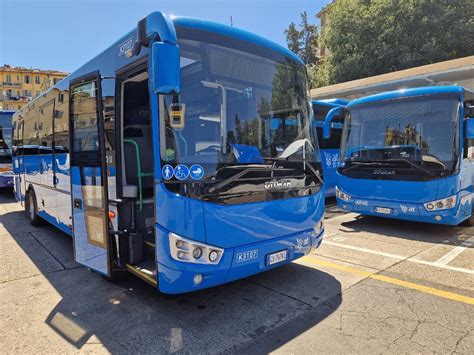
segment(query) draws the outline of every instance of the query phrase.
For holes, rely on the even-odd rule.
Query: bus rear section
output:
[[[342,99],[324,99],[322,100],[312,100],[313,114],[313,125],[316,129],[324,175],[325,191],[325,196],[330,197],[335,196],[336,174],[339,158],[341,138],[344,121],[343,111],[338,109],[346,106],[350,101]],[[326,119],[331,110],[337,110],[332,112],[335,117],[331,117],[329,122],[326,122]],[[326,125],[329,131],[325,136],[324,127]]]
[[[230,27],[204,21],[184,18],[170,19],[157,11],[138,23],[137,28],[44,95],[43,102],[60,97],[69,105],[55,106],[52,116],[47,118],[64,129],[52,129],[51,187],[48,192],[35,182],[34,171],[38,166],[28,168],[27,150],[36,134],[21,129],[23,156],[14,157],[20,161],[25,177],[20,195],[25,201],[26,209],[58,226],[71,230],[76,261],[108,277],[112,277],[122,270],[127,270],[166,293],[189,292],[225,283],[285,264],[307,254],[320,245],[323,234],[324,202],[322,172],[317,141],[310,127],[310,101],[307,95],[307,78],[303,63],[291,52],[258,36]],[[55,134],[68,139],[64,164],[59,164]],[[59,189],[57,185],[60,168],[69,175],[70,187]],[[58,200],[69,197],[69,204],[61,209]],[[70,214],[62,226],[59,210]],[[43,202],[56,205],[47,212]],[[26,123],[21,112],[16,118]],[[35,195],[32,209],[28,200]]]
[[[4,110],[0,110],[0,188],[13,188],[12,153],[12,118],[14,111]]]
[[[340,208],[361,214],[438,224],[457,225],[461,223],[473,224],[474,182],[473,129],[474,122],[472,118],[473,96],[461,87],[451,86],[440,86],[397,91],[371,96],[355,100],[346,107],[346,119],[342,141],[342,164],[338,170],[337,183],[337,197]]]

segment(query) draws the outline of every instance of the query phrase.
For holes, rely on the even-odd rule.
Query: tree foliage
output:
[[[337,0],[327,9],[327,24],[322,35],[323,44],[332,53],[322,66],[318,68],[325,84],[337,83],[437,62],[467,56],[474,54],[474,6],[472,0]]]
[[[307,12],[303,12],[299,15],[301,16],[301,21],[298,27],[292,22],[284,32],[286,39],[288,49],[295,53],[301,58],[308,68],[308,72],[311,86],[316,86],[316,70],[318,63],[318,48],[319,36],[318,27],[314,24],[310,23]]]

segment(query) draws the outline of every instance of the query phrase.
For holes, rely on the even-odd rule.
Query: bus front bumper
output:
[[[170,257],[168,241],[168,232],[157,226],[158,285],[160,292],[174,294],[190,292],[215,286],[250,276],[288,263],[310,253],[313,250],[319,247],[322,241],[324,229],[318,234],[311,230],[305,231],[287,236],[267,240],[260,242],[238,247],[224,249],[224,253],[218,265],[209,265],[179,262]],[[280,252],[285,250],[287,251],[285,260],[269,265],[269,255]],[[243,259],[242,255],[248,256]]]
[[[366,215],[396,219],[419,222],[448,225],[456,225],[469,218],[472,212],[472,202],[469,201],[469,198],[463,199],[458,197],[458,201],[455,207],[443,210],[431,211],[426,210],[423,203],[419,203],[392,201],[377,199],[358,198],[351,195],[351,201],[345,201],[337,197],[338,206],[341,210]]]

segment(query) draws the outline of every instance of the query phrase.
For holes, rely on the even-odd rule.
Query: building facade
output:
[[[58,71],[50,70],[29,69],[20,67],[16,67],[8,65],[4,65],[0,67],[0,110],[18,110],[29,101],[48,89],[68,75],[68,73]]]
[[[316,17],[320,19],[320,33],[322,34],[327,24],[328,19],[327,14],[329,9],[334,2],[335,1],[331,1],[328,5],[324,6],[316,15]],[[319,52],[318,54],[319,58],[323,58],[326,56],[330,54],[330,53],[329,49],[325,47],[320,43]]]

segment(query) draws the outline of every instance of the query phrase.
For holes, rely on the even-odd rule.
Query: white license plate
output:
[[[271,265],[284,261],[288,259],[288,250],[285,250],[278,252],[267,255],[267,265]]]
[[[392,210],[390,208],[380,207],[375,207],[375,212],[383,214],[391,214]]]

